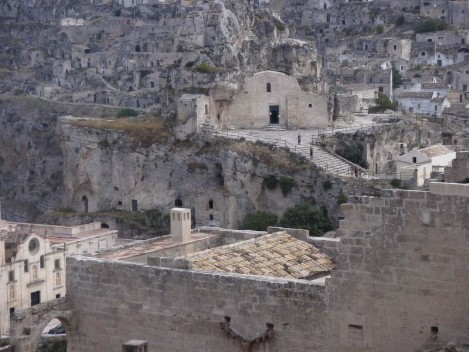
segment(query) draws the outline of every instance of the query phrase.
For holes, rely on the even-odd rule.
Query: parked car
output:
[[[51,334],[65,334],[65,330],[62,324],[60,324],[55,327],[51,329],[50,329],[48,333]]]

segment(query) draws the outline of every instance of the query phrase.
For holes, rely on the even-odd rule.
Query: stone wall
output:
[[[78,340],[69,351],[119,351],[124,342],[133,339],[147,340],[149,351],[173,352],[180,351],[222,351],[231,352],[243,350],[239,341],[228,336],[220,328],[220,323],[225,321],[225,317],[231,317],[231,328],[248,340],[260,335],[266,330],[266,324],[273,324],[274,337],[265,342],[253,345],[251,351],[258,352],[266,350],[300,352],[325,349],[326,308],[324,298],[324,286],[301,280],[268,279],[260,277],[214,274],[153,267],[136,264],[104,261],[81,257],[72,257],[67,261],[70,301],[75,310],[74,319],[80,323]]]
[[[360,203],[341,205],[345,215],[340,227],[341,241],[337,267],[327,285],[328,306],[330,314],[330,351],[389,351],[404,350],[413,351],[429,344],[434,347],[443,346],[451,340],[461,343],[469,343],[469,308],[467,304],[467,293],[469,289],[467,266],[469,233],[468,229],[469,185],[459,185],[441,184],[447,187],[464,187],[454,191],[430,186],[430,192],[406,191],[395,191],[392,198],[363,198]],[[449,194],[466,194],[465,197],[444,194]]]
[[[445,181],[447,182],[454,183],[461,182],[469,178],[469,152],[465,151],[466,152],[456,152],[456,159],[453,160],[451,166],[445,167]]]

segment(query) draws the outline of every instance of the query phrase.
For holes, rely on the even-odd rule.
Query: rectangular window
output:
[[[438,106],[436,104],[434,107],[435,112],[436,111],[438,110]]]
[[[29,264],[28,260],[24,260],[24,272],[29,272]]]
[[[15,307],[11,307],[9,311],[10,311],[10,315],[13,315],[15,312]]]
[[[8,275],[9,281],[10,282],[14,282],[15,280],[15,275],[14,271],[9,271]]]
[[[60,263],[60,259],[55,259],[54,263],[54,267],[56,270],[60,270],[61,268]]]
[[[412,161],[413,163],[417,163],[417,157],[412,157]]]
[[[30,294],[31,300],[31,306],[33,306],[41,303],[41,298],[40,291],[35,291]]]

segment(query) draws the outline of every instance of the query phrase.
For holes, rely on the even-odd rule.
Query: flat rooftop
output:
[[[142,243],[134,244],[133,243],[102,252],[97,255],[98,258],[117,260],[123,260],[134,257],[151,254],[157,252],[182,246],[195,243],[202,240],[219,237],[221,235],[217,234],[200,232],[193,232],[191,235],[191,239],[182,243],[174,241],[170,236],[165,236],[161,238],[153,239],[146,241],[142,241]]]

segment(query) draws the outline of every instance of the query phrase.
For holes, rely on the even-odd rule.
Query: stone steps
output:
[[[292,151],[310,160],[314,164],[322,168],[327,172],[339,176],[353,176],[353,164],[348,162],[316,145],[304,144],[298,144],[297,137],[297,132],[279,129],[275,129],[273,130],[262,130],[246,132],[246,131],[239,130],[235,132],[219,132],[219,135],[236,139],[243,138],[248,141],[254,142],[258,141],[283,147],[287,147]],[[313,147],[313,159],[310,158],[310,147]],[[371,178],[367,174],[366,178]]]

